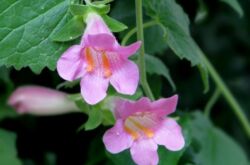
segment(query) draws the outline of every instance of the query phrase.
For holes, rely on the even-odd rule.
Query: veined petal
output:
[[[113,70],[113,74],[111,77],[110,81],[112,85],[116,90],[118,92],[124,94],[130,95],[134,94],[137,88],[139,81],[139,72],[138,68],[136,64],[132,62],[127,60],[122,64],[120,64],[117,68]]]
[[[87,40],[87,36],[90,35],[106,34],[113,35],[104,21],[101,16],[95,13],[89,13],[87,16],[86,20],[85,21],[87,25],[87,26],[81,40],[81,45],[83,45],[86,41],[84,40]]]
[[[130,150],[131,155],[133,159],[136,163],[136,164],[141,165],[157,165],[159,160],[157,150],[158,147],[156,143],[151,139],[141,139],[136,141],[135,141],[132,146]]]
[[[168,115],[174,112],[176,109],[177,104],[178,100],[178,95],[174,95],[174,96],[167,98],[163,98],[156,101],[152,102],[151,109],[158,112],[155,112],[159,114],[159,116],[163,116]]]
[[[84,65],[85,65],[84,61],[81,57],[81,52],[83,47],[79,45],[74,45],[69,48],[69,49],[65,51],[61,57],[59,59],[57,63],[57,70],[60,76],[61,77],[66,80],[71,81],[77,79],[81,77],[85,74]]]
[[[117,119],[115,126],[110,129],[106,131],[103,137],[103,141],[107,150],[112,153],[118,153],[124,150],[129,148],[132,145],[133,141],[132,137],[124,131],[123,124],[123,122],[120,118],[118,121]]]
[[[181,128],[176,121],[170,118],[166,118],[161,128],[158,129],[155,133],[154,139],[157,144],[162,145],[163,145],[168,149],[172,151],[176,151],[180,150],[184,147],[185,143],[184,138],[181,131]]]
[[[99,33],[101,34],[91,35],[87,35],[86,38],[87,36],[86,44],[90,46],[99,48],[105,50],[112,50],[116,41],[115,37],[109,34],[103,33]]]
[[[127,58],[136,53],[138,49],[139,49],[141,45],[141,41],[138,41],[128,46],[119,46],[116,51],[117,51],[117,53],[121,55],[123,58]]]
[[[85,74],[81,81],[81,93],[84,99],[88,104],[92,104],[92,105],[97,103],[104,99],[106,97],[106,93],[108,86],[109,82],[108,79],[102,78],[104,77],[99,76],[94,73],[87,73],[89,74]]]
[[[116,99],[115,102],[115,110],[114,110],[116,118],[120,118],[125,119],[130,116],[134,114],[134,113],[141,112],[149,111],[151,100],[146,97],[142,97],[137,101],[136,102],[128,100],[120,99]]]

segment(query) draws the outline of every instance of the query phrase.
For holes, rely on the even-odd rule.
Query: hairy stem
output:
[[[250,138],[250,125],[248,120],[245,115],[243,110],[240,106],[238,102],[236,100],[233,95],[228,88],[213,66],[207,58],[202,52],[201,54],[203,58],[203,62],[204,61],[210,74],[217,86],[223,96],[224,96],[228,103],[232,108],[232,109],[242,125],[245,131],[249,138]]]
[[[139,52],[139,56],[138,61],[140,73],[140,82],[145,93],[151,100],[154,100],[154,97],[152,92],[147,81],[146,73],[145,62],[145,52],[144,45],[143,22],[142,2],[142,0],[135,0],[136,10],[136,19],[137,35],[137,39],[141,41],[142,42],[141,47]]]
[[[206,105],[204,109],[206,110],[204,112],[206,116],[210,116],[210,113],[212,108],[218,99],[221,93],[219,89],[217,88],[214,92],[213,94]]]

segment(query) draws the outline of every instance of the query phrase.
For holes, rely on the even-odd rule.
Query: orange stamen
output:
[[[85,50],[85,54],[87,65],[87,69],[86,67],[87,72],[92,72],[94,69],[95,65],[94,61],[90,48],[87,47]]]
[[[112,75],[110,63],[108,58],[105,52],[102,52],[102,59],[104,71],[104,76],[107,78],[111,76]]]
[[[133,140],[135,140],[139,138],[139,134],[135,131],[134,131],[131,129],[125,126],[124,129],[126,132],[132,136]]]
[[[154,132],[150,129],[146,127],[143,126],[143,125],[131,118],[128,118],[128,120],[129,120],[138,128],[143,131],[145,135],[149,138],[153,137],[154,136]]]

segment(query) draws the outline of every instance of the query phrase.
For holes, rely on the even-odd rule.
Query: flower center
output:
[[[87,65],[86,70],[88,72],[92,72],[97,68],[101,68],[103,75],[105,78],[109,78],[112,74],[111,68],[110,61],[105,51],[96,50],[92,50],[88,47],[86,48],[85,49],[85,57]]]
[[[124,130],[129,134],[131,135],[134,140],[139,139],[137,138],[143,137],[152,138],[154,135],[153,127],[155,126],[155,122],[151,117],[149,114],[143,113],[138,113],[140,114],[136,114],[129,117],[125,120]]]

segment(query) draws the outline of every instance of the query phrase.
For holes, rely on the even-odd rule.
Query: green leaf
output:
[[[156,21],[160,23],[161,27],[163,28],[167,35],[166,36],[166,40],[168,44],[168,45],[178,57],[182,59],[184,58],[190,61],[193,67],[194,66],[200,66],[203,70],[207,70],[206,66],[203,61],[201,54],[202,52],[198,46],[194,41],[191,36],[189,30],[189,20],[187,16],[184,12],[182,8],[173,0],[146,0],[144,1],[144,5],[149,16]],[[204,83],[205,88],[207,88],[206,83]],[[207,74],[207,72],[206,71],[202,72]],[[208,76],[203,76],[206,77]]]
[[[84,127],[86,131],[95,129],[96,128],[100,125],[101,125],[102,121],[103,121],[102,114],[100,109],[92,108],[91,108],[88,113],[88,119],[86,123],[85,122]]]
[[[162,37],[166,35],[165,34],[163,30],[160,26],[152,26],[148,28],[146,28],[144,29],[144,33],[145,49],[146,53],[151,54],[153,54],[158,53],[163,54],[164,50],[168,49],[167,48],[167,43],[164,37]]]
[[[0,13],[1,17],[0,22],[0,39],[1,37],[0,46],[1,51],[0,58],[0,66],[5,65],[8,67],[12,66],[17,69],[21,69],[23,67],[30,67],[35,73],[39,73],[44,67],[48,67],[49,69],[54,70],[56,65],[56,61],[64,50],[69,47],[73,43],[56,43],[52,41],[51,36],[57,31],[63,27],[67,21],[69,17],[67,11],[70,1],[71,0],[36,0],[35,2],[32,0],[2,0],[1,2]]]
[[[128,28],[126,25],[112,18],[107,15],[103,15],[103,18],[105,22],[111,30],[113,32],[120,32]]]
[[[102,117],[103,119],[102,124],[105,126],[114,125],[115,123],[115,119],[112,112],[109,110],[102,110]]]
[[[221,0],[221,1],[226,3],[230,6],[242,17],[244,13],[241,6],[238,1],[239,0]]]
[[[21,165],[21,161],[19,160],[17,156],[16,145],[15,146],[16,140],[16,135],[14,133],[6,131],[2,129],[0,129],[0,163],[2,165]]]
[[[249,163],[246,155],[242,149],[234,140],[221,130],[213,126],[211,122],[202,114],[199,112],[197,112],[193,114],[193,119],[191,127],[191,130],[193,138],[196,142],[198,147],[194,155],[194,160],[197,164],[208,165],[223,165],[221,164],[230,165],[236,165],[234,164],[243,165],[248,165]]]
[[[169,70],[160,59],[154,56],[150,55],[146,55],[145,58],[147,72],[150,74],[156,74],[164,76],[169,82],[171,86],[174,89],[172,90],[176,90],[176,87],[170,75]]]
[[[12,109],[9,107],[7,107],[7,106],[0,103],[0,121],[5,119],[8,118],[15,118],[19,116],[16,111]]]
[[[83,33],[85,26],[84,22],[83,21],[83,17],[79,16],[74,16],[65,26],[52,36],[52,39],[55,41],[63,42],[66,41],[70,41],[75,39],[81,36]]]

